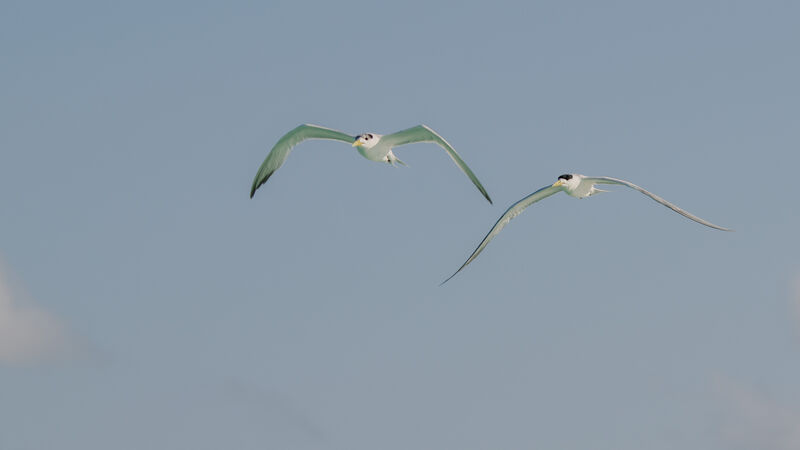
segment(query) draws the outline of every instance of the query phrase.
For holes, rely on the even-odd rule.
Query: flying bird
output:
[[[721,227],[693,215],[658,196],[628,181],[609,177],[589,177],[578,174],[564,174],[559,176],[556,182],[540,189],[511,205],[498,220],[466,261],[456,272],[440,284],[446,283],[476,258],[488,244],[510,221],[528,207],[541,200],[562,191],[573,197],[581,198],[588,197],[597,193],[607,191],[596,188],[595,184],[613,184],[626,186],[640,192],[670,209],[696,222],[715,229],[725,231],[734,231],[727,228]]]
[[[382,135],[374,133],[364,133],[356,136],[352,136],[339,131],[311,124],[303,124],[290,131],[278,140],[260,167],[253,181],[250,194],[251,199],[259,187],[264,184],[285,161],[294,147],[301,142],[310,139],[321,139],[336,140],[348,143],[355,147],[362,156],[372,161],[406,165],[392,152],[393,147],[420,142],[429,142],[437,144],[444,149],[455,163],[469,178],[488,201],[492,203],[491,198],[472,171],[448,142],[426,125],[420,125],[388,135]]]

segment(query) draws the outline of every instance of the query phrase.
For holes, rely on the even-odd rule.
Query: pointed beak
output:
[[[564,183],[563,179],[559,179],[551,186],[554,187],[562,186]]]
[[[360,139],[361,138],[357,139],[356,140],[352,145],[352,147],[357,147],[363,145],[363,141],[362,143]]]

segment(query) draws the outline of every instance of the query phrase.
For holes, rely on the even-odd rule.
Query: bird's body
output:
[[[366,144],[356,146],[358,153],[368,160],[376,162],[382,162],[392,164],[399,161],[392,151],[391,147],[384,142],[381,142],[383,136],[378,134],[371,133],[367,134],[373,136],[374,142],[369,146]]]
[[[595,187],[595,183],[586,178],[581,175],[575,175],[565,174],[558,179],[566,181],[562,182],[563,191],[572,197],[581,198],[585,198],[600,192],[605,192]]]
[[[336,140],[352,144],[362,156],[371,161],[393,164],[406,164],[397,158],[392,149],[398,146],[421,142],[428,142],[437,144],[445,150],[453,161],[470,179],[487,200],[491,203],[491,199],[475,175],[449,143],[427,126],[421,125],[387,135],[383,135],[372,133],[364,133],[355,137],[339,131],[315,125],[305,124],[297,127],[286,134],[276,143],[260,167],[253,181],[250,195],[251,199],[258,188],[265,183],[286,160],[293,147],[305,140],[312,139],[321,139]]]
[[[389,146],[380,144],[380,139],[382,136],[373,134],[378,141],[371,148],[367,148],[363,145],[357,146],[357,151],[364,157],[371,161],[391,163],[392,159],[397,160]]]
[[[595,184],[612,184],[623,185],[638,191],[670,209],[694,221],[712,228],[725,231],[733,231],[727,228],[721,227],[695,216],[654,194],[634,184],[624,180],[608,177],[588,177],[578,174],[564,174],[559,176],[557,181],[551,185],[542,188],[511,205],[490,230],[478,246],[462,266],[441,284],[445,283],[463,269],[477,257],[494,237],[515,217],[532,204],[562,191],[573,197],[580,198],[588,197],[600,192],[607,192],[596,188]]]

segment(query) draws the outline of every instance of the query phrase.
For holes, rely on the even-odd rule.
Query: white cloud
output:
[[[723,405],[723,432],[732,448],[774,450],[800,450],[800,407],[788,397],[776,398],[754,387],[725,376],[719,376],[714,379],[715,390]],[[798,273],[792,282],[790,297],[790,311],[797,320],[796,325],[800,330],[800,273]]]
[[[723,429],[725,436],[734,448],[772,450],[800,450],[800,410],[788,406],[764,393],[746,385],[725,377],[718,377],[715,384],[718,392],[724,403],[725,415]]]
[[[32,304],[26,296],[17,294],[8,281],[3,265],[0,262],[0,365],[26,365],[51,361],[63,358],[73,351],[73,343],[65,327],[60,320],[47,311]]]

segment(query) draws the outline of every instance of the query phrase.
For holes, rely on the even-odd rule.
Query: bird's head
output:
[[[364,133],[356,137],[357,138],[351,146],[358,147],[362,147],[368,149],[376,145],[380,138],[380,135],[375,134],[371,133]]]
[[[572,174],[563,174],[558,177],[557,181],[551,186],[556,187],[561,186],[568,190],[571,190],[577,187],[580,182],[579,176]]]

